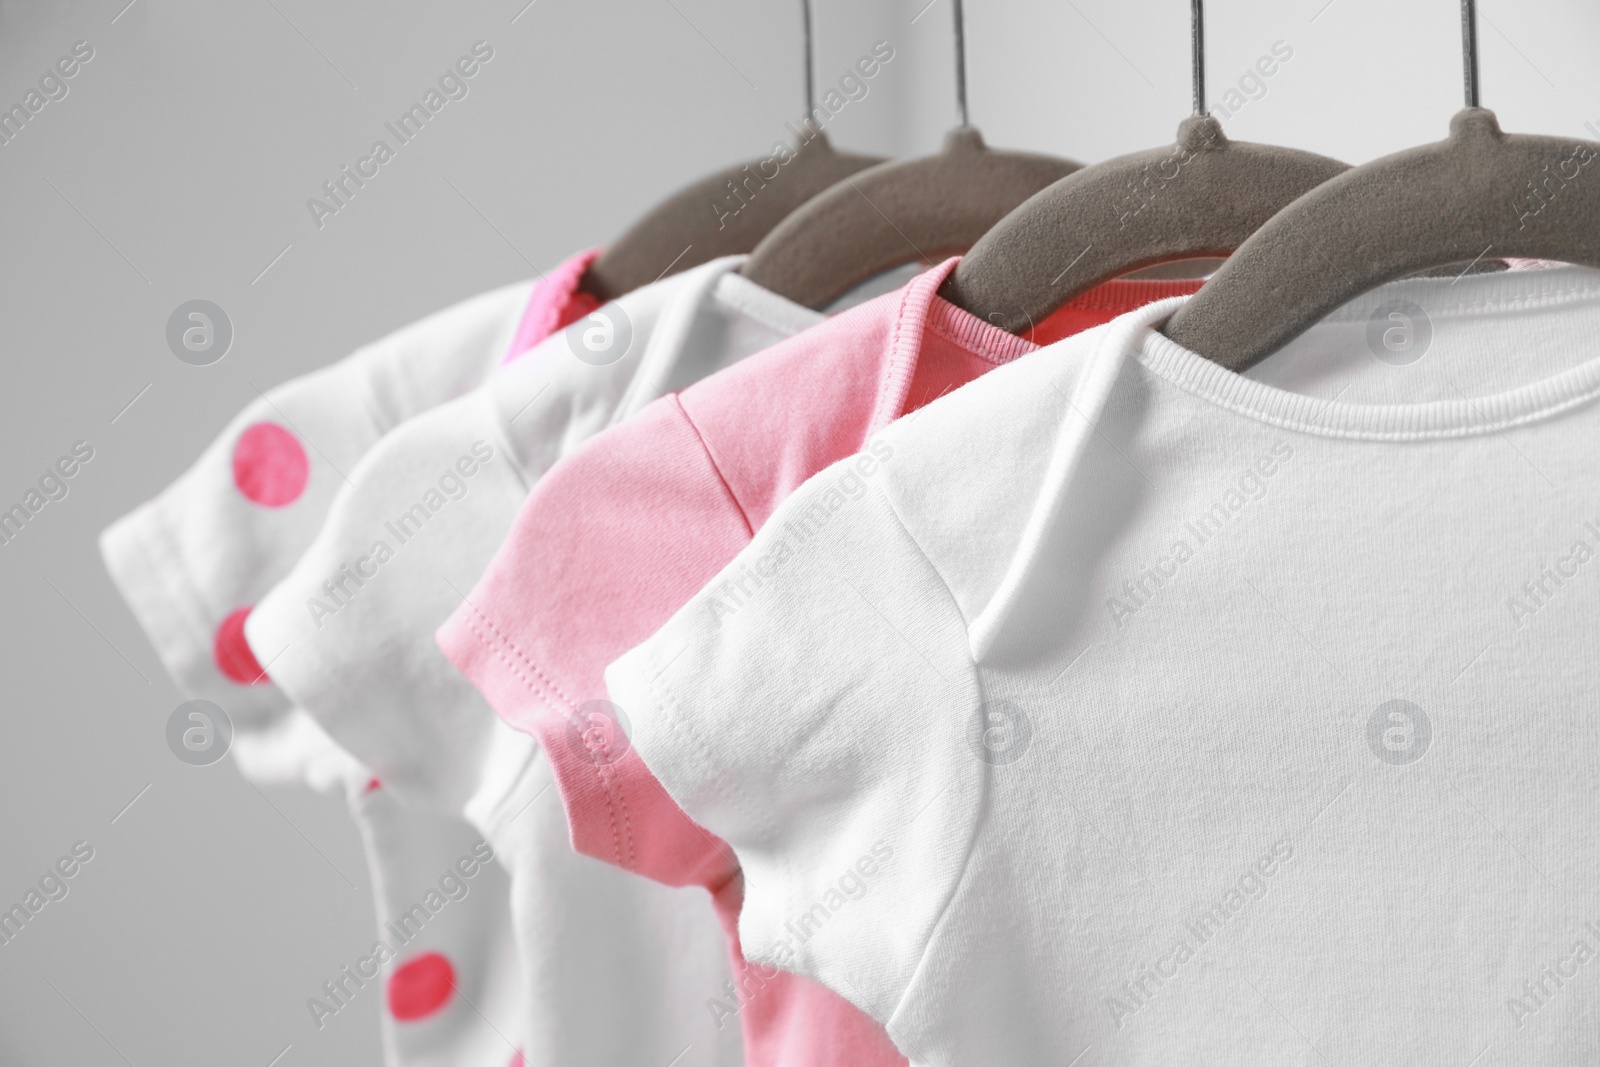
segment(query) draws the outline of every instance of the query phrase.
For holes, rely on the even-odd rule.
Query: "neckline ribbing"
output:
[[[1600,397],[1600,344],[1594,356],[1561,373],[1486,396],[1400,404],[1352,404],[1290,392],[1230,371],[1171,341],[1157,329],[1187,298],[1180,297],[1155,304],[1123,318],[1105,337],[1104,344],[1124,347],[1143,367],[1174,386],[1242,416],[1277,427],[1323,437],[1376,441],[1428,440],[1494,433],[1545,419]],[[1600,273],[1564,267],[1481,276],[1462,280],[1410,279],[1386,285],[1326,318],[1324,322],[1349,321],[1364,314],[1362,307],[1389,299],[1415,298],[1434,318],[1486,315],[1600,300]]]

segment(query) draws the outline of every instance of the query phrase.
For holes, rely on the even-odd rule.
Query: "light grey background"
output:
[[[165,749],[163,723],[181,698],[111,586],[95,549],[99,530],[173,480],[256,391],[324,365],[392,328],[609,239],[673,188],[727,163],[765,154],[802,106],[798,0],[470,0],[445,4],[299,0],[11,0],[0,4],[0,104],[11,105],[78,39],[96,55],[0,156],[0,322],[5,352],[0,404],[0,505],[9,507],[75,439],[91,441],[96,457],[0,556],[4,618],[0,819],[0,904],[10,905],[77,839],[90,840],[97,856],[0,956],[0,1064],[227,1064],[292,1066],[378,1064],[378,995],[367,995],[316,1032],[304,1003],[374,927],[361,846],[339,800],[248,786],[229,760],[205,769],[183,765]],[[1214,101],[1280,39],[1295,55],[1226,126],[1231,136],[1289,144],[1358,162],[1441,135],[1461,100],[1457,0],[1211,0],[1207,35]],[[971,115],[991,143],[1094,160],[1168,141],[1189,104],[1187,0],[968,0]],[[839,146],[903,156],[934,150],[954,116],[949,0],[818,0],[817,78],[823,88],[883,38],[897,57],[829,130]],[[1600,6],[1575,0],[1482,0],[1483,92],[1507,129],[1575,136],[1600,119]],[[479,38],[496,51],[470,88],[319,231],[305,202]],[[230,354],[212,367],[187,367],[166,350],[163,325],[176,305],[201,296],[225,307],[237,332]]]

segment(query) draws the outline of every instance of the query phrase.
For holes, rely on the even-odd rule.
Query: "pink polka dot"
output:
[[[221,673],[230,680],[240,685],[266,684],[270,681],[246,641],[244,633],[245,622],[251,610],[251,605],[236,610],[227,616],[217,629],[214,640],[214,659]]]
[[[507,1067],[524,1067],[524,1059],[522,1051],[519,1049],[514,1054],[510,1061],[508,1061]]]
[[[291,503],[301,495],[308,481],[309,462],[304,448],[291,432],[274,423],[260,422],[247,427],[236,443],[233,455],[233,477],[238,490],[249,500],[266,507],[279,507]]]
[[[371,776],[365,786],[364,792],[369,793],[373,792],[381,788],[381,782],[379,778]]]
[[[388,980],[387,996],[390,1013],[399,1021],[413,1021],[426,1017],[441,1009],[449,1000],[455,985],[455,971],[448,959],[437,952],[426,952],[399,966]]]

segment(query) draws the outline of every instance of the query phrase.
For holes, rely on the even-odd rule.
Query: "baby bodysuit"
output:
[[[181,690],[223,706],[235,725],[232,751],[245,778],[262,783],[297,783],[344,794],[367,846],[383,953],[369,953],[385,971],[383,1038],[388,1062],[413,1067],[441,1067],[463,1061],[506,1063],[514,1053],[493,1028],[515,1030],[522,996],[520,970],[502,944],[510,919],[507,875],[492,864],[475,867],[475,898],[427,928],[387,933],[475,843],[470,827],[399,805],[381,789],[371,773],[274,688],[243,640],[243,622],[256,598],[288,570],[319,528],[343,474],[389,427],[473,388],[523,347],[593,308],[577,284],[595,252],[575,255],[536,283],[519,283],[462,302],[364,347],[340,363],[275,388],[243,411],[182,478],[104,532],[100,544],[110,574]],[[357,993],[356,978],[307,1001],[309,1021],[320,1030]],[[482,1007],[490,1023],[453,1001],[453,989]]]
[[[633,748],[690,816],[730,844],[747,876],[740,931],[749,958],[816,977],[872,1014],[917,1065],[1404,1063],[1435,1065],[1593,1062],[1600,1052],[1600,1003],[1591,995],[1600,925],[1589,890],[1600,873],[1593,695],[1600,690],[1600,472],[1593,460],[1600,419],[1600,274],[1567,268],[1393,284],[1356,301],[1247,377],[1225,371],[1155,332],[1178,301],[1162,302],[1009,364],[878,433],[861,454],[824,469],[781,505],[740,555],[654,635],[606,670],[608,693],[631,717]]]
[[[607,431],[550,470],[531,490],[496,558],[439,632],[439,645],[509,723],[538,736],[554,770],[577,849],[669,885],[702,885],[713,894],[719,916],[733,935],[743,888],[730,849],[684,816],[627,746],[626,719],[605,700],[604,665],[648,635],[741,549],[782,499],[815,471],[858,450],[871,433],[891,420],[1036,347],[960,310],[935,295],[955,259],[886,294],[647,407],[637,417]],[[879,1027],[816,984],[770,968],[746,966],[734,940],[737,986],[708,999],[704,1010],[722,1026],[743,1025],[750,1065],[903,1063]],[[1192,292],[1199,283],[1118,282],[1088,294],[1042,325],[1041,333],[1075,329],[1174,292]]]
[[[510,923],[510,879],[482,837],[465,821],[404,804],[297,707],[264,726],[236,732],[230,751],[245,779],[260,785],[302,785],[324,793],[342,793],[361,836],[375,903],[378,940],[346,945],[360,953],[328,956],[323,985],[303,1001],[306,1022],[317,1031],[355,1024],[335,1019],[353,1002],[375,1000],[380,1004],[380,1033],[385,1063],[442,1067],[458,1062],[511,1063],[517,1053],[501,1034],[513,1032],[521,1017],[522,974],[512,940],[504,935]],[[452,1000],[473,1005],[487,1024],[447,1013]]]
[[[624,874],[573,852],[547,760],[539,757],[536,739],[504,725],[437,649],[432,635],[490,559],[531,486],[551,464],[602,429],[625,421],[654,398],[822,320],[821,315],[782,299],[737,275],[743,256],[715,260],[624,296],[576,326],[615,346],[596,359],[581,334],[560,334],[533,348],[474,393],[414,419],[381,441],[354,469],[320,533],[291,573],[256,606],[246,634],[284,691],[403,797],[468,816],[512,870],[513,912],[520,950],[530,971],[528,1064],[669,1062],[720,1067],[741,1060],[738,1028],[717,1029],[702,1005],[730,980],[722,932],[694,890],[668,889]]]
[[[514,352],[513,339],[587,305],[576,285],[591,251],[553,270],[552,287],[525,281],[461,302],[362,348],[338,363],[270,390],[246,408],[173,486],[105,530],[100,543],[109,570],[171,673],[185,692],[223,705],[236,725],[246,725],[284,710],[288,703],[271,685],[243,638],[243,625],[252,604],[288,570],[315,535],[348,469],[384,434],[407,419],[473,389]]]

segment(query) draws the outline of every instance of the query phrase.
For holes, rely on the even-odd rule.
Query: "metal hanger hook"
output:
[[[1207,114],[1205,72],[1204,21],[1203,0],[1191,0],[1191,27],[1193,94],[1194,115],[1201,118]]]
[[[955,59],[955,84],[960,126],[965,127],[970,126],[968,109],[964,11],[962,0],[953,0],[954,43]]]
[[[804,73],[804,86],[806,105],[806,116],[808,123],[816,113],[816,104],[814,70],[814,51],[812,7],[810,0],[801,0],[802,13]]]
[[[1465,103],[1467,108],[1480,108],[1479,72],[1477,35],[1476,0],[1462,0],[1461,8],[1462,18],[1463,64]]]

